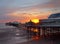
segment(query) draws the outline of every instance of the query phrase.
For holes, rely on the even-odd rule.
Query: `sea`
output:
[[[18,44],[29,41],[27,38],[27,36],[26,33],[27,35],[26,31],[22,30],[24,29],[20,30],[21,29],[13,26],[7,26],[3,23],[0,23],[0,44],[16,44],[20,43]]]
[[[5,25],[5,23],[4,23],[0,23],[0,29],[3,28],[16,28],[12,26],[10,26]]]

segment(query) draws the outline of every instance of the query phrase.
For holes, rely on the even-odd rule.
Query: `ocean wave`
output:
[[[0,28],[16,28],[12,26],[8,26],[3,23],[0,23]]]

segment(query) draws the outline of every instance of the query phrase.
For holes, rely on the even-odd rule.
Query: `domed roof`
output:
[[[60,18],[60,13],[55,13],[57,14],[52,14],[47,18]]]

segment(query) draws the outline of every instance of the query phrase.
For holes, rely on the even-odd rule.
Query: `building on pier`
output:
[[[38,35],[44,35],[42,36],[49,35],[47,36],[52,35],[56,35],[60,34],[60,13],[55,13],[57,14],[52,14],[47,18],[49,19],[45,19],[41,20],[40,21],[37,25],[30,21],[31,22],[26,23],[26,24],[25,27],[26,25],[28,32],[29,30],[31,34],[31,30],[36,30],[34,31],[38,33]],[[33,33],[34,33],[34,32],[33,31]]]

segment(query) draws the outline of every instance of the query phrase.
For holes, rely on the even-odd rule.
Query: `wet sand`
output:
[[[30,38],[26,38],[29,36],[25,34],[27,34],[26,31],[17,29],[18,28],[9,28],[7,29],[0,29],[1,33],[0,31],[0,44],[60,44],[60,39],[49,39],[45,38],[37,40],[31,40]]]
[[[0,31],[0,44],[15,44],[25,42],[27,41],[26,36],[26,32],[22,30],[20,30],[16,28],[6,28],[4,29],[0,29],[1,33]]]
[[[17,44],[60,44],[60,39],[58,40],[54,40],[46,39],[42,39],[40,40],[33,40],[28,42],[20,43]]]

